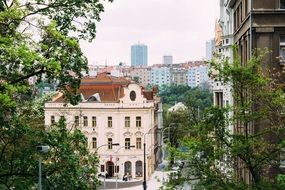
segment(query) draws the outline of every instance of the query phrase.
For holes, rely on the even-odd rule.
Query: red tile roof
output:
[[[132,81],[125,79],[127,78],[119,77],[115,77],[106,72],[98,74],[96,77],[87,77],[82,79],[80,87],[78,91],[78,93],[82,94],[85,100],[86,100],[96,93],[99,95],[101,101],[104,102],[117,102],[121,98],[124,96],[124,87],[128,86],[131,82]],[[150,91],[146,91],[142,88],[142,93],[147,100],[153,100],[153,95],[157,92]],[[63,102],[64,100],[62,96],[56,96],[58,97],[54,98],[53,102]]]

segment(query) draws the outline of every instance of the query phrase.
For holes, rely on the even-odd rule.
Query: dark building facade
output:
[[[267,48],[273,52],[269,54],[266,58],[264,67],[271,68],[280,68],[283,66],[282,62],[285,58],[285,53],[282,51],[285,46],[285,0],[230,0],[230,6],[234,11],[233,15],[234,39],[234,43],[238,45],[242,63],[246,64],[253,50],[260,48]]]
[[[237,45],[242,64],[246,65],[252,54],[257,53],[256,49],[261,49],[268,48],[269,52],[266,56],[262,64],[263,70],[265,72],[275,69],[281,72],[285,64],[285,0],[228,0],[229,6],[233,11],[233,42]],[[237,175],[240,180],[250,183],[252,179],[247,169],[242,167],[243,163],[238,159]],[[265,127],[265,123],[262,121],[257,121],[257,122],[249,124],[250,133],[255,133],[261,128]],[[242,133],[243,127],[241,126],[234,126],[235,133]],[[277,172],[277,170],[272,169],[268,172],[270,176],[274,176]]]

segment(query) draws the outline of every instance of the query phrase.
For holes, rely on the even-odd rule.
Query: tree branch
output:
[[[41,69],[41,70],[31,73],[25,76],[23,76],[15,80],[10,82],[9,84],[15,84],[21,81],[29,78],[33,76],[35,76],[39,74],[41,74],[45,72],[44,68]]]

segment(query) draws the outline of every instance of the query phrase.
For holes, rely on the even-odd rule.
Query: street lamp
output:
[[[97,152],[101,147],[105,146],[109,146],[111,144],[102,144],[104,145],[100,145],[100,146],[96,148],[95,152],[97,153]],[[104,190],[106,186],[105,178],[106,180],[106,173],[104,176]],[[118,146],[121,144],[117,143],[112,143],[111,146]]]
[[[117,182],[118,178],[117,163],[117,155],[116,157],[115,167],[116,175],[116,189],[118,189],[118,185]],[[116,153],[121,149],[125,147],[129,149],[132,148],[136,147],[134,146],[136,145],[131,145],[127,146],[122,146],[113,153]]]
[[[102,144],[104,145],[100,145],[100,146],[96,148],[95,152],[97,153],[98,149],[99,149],[104,146],[108,146],[110,144]],[[119,146],[121,144],[117,143],[113,143],[110,145],[115,146]]]
[[[164,134],[165,130],[169,129],[168,130],[168,140],[170,143],[170,128],[171,130],[172,126],[178,124],[176,123],[170,123],[169,126],[165,127],[161,130],[162,142],[162,148],[164,145]],[[162,153],[162,157],[164,160],[165,154],[165,152],[163,148]]]
[[[164,128],[167,129],[168,129],[168,139],[171,144],[170,133],[170,129],[171,129],[173,125],[177,125],[177,123],[170,123],[168,127]]]
[[[150,129],[149,130],[148,132],[144,134],[144,145],[143,143],[144,147],[144,151],[143,149],[144,153],[144,172],[143,170],[144,175],[143,186],[143,190],[146,190],[147,189],[146,178],[146,147],[145,138],[146,134],[150,134],[151,130],[155,128],[154,127]]]
[[[40,155],[39,159],[38,170],[38,190],[42,190],[42,177],[41,179],[42,173],[42,159]],[[45,146],[41,145],[36,147],[37,148],[37,152],[38,151],[41,153],[47,153],[49,151],[50,147],[49,146]]]

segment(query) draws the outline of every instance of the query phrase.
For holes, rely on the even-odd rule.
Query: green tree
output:
[[[201,106],[201,108],[210,106],[212,101],[212,96],[211,92],[207,89],[199,88],[201,87],[192,88],[188,86],[184,85],[179,85],[173,84],[169,86],[167,85],[163,85],[159,90],[159,95],[162,99],[163,104],[168,105],[174,105],[176,101],[177,102],[190,103],[189,100],[191,99],[198,100],[196,104],[201,104],[198,106]],[[203,105],[201,105],[202,102]]]
[[[169,104],[174,105],[176,101],[177,102],[180,102],[185,99],[185,94],[188,90],[192,89],[188,86],[184,85],[179,85],[173,84],[169,86],[167,85],[163,85],[159,90],[159,95],[162,99],[163,104]]]
[[[61,120],[57,123],[51,126],[45,132],[43,123],[44,117],[44,112],[43,105],[48,99],[42,98],[35,101],[26,101],[21,104],[22,108],[18,110],[17,115],[13,115],[9,124],[9,130],[1,130],[0,189],[31,189],[35,187],[37,183],[38,169],[38,161],[41,156],[43,161],[43,184],[46,189],[96,189],[99,183],[96,177],[98,160],[97,156],[88,152],[87,140],[83,134],[78,130],[72,131],[66,128],[65,121]],[[39,145],[49,145],[51,149],[47,154],[40,154],[35,147]]]
[[[219,72],[217,78],[225,84],[231,84],[234,101],[234,105],[226,108],[215,107],[208,109],[204,114],[204,118],[191,128],[193,135],[184,138],[181,144],[186,147],[188,151],[182,153],[178,151],[176,156],[187,161],[186,167],[184,169],[185,174],[181,178],[184,182],[188,182],[199,179],[196,189],[227,189],[231,190],[244,189],[255,189],[259,190],[264,189],[284,189],[283,176],[275,174],[281,172],[280,168],[280,154],[285,147],[284,140],[284,108],[285,98],[283,89],[282,74],[274,70],[272,72],[264,68],[263,57],[268,54],[257,52],[258,56],[254,56],[248,61],[247,65],[242,65],[239,58],[236,53],[232,64],[226,58],[219,62],[212,62],[213,68]],[[248,172],[251,177],[251,183],[247,182],[239,176],[239,171]]]
[[[27,82],[30,77],[37,77],[37,84],[43,80],[52,83],[57,83],[57,89],[63,93],[66,101],[75,104],[80,100],[80,96],[76,93],[82,77],[82,72],[87,71],[87,60],[79,47],[79,39],[92,41],[95,37],[96,31],[96,22],[100,21],[100,13],[104,11],[102,3],[97,0],[31,0],[27,1],[13,0],[2,0],[0,4],[0,129],[0,189],[32,189],[36,187],[37,181],[37,160],[40,156],[36,151],[35,146],[44,143],[53,147],[47,155],[44,155],[45,165],[44,181],[50,189],[96,189],[97,182],[96,177],[96,170],[97,158],[87,152],[86,139],[78,130],[71,133],[66,129],[63,121],[51,127],[49,131],[45,131],[43,121],[43,102],[37,103],[34,99],[34,87]]]
[[[139,84],[140,80],[139,76],[134,76],[133,79],[137,84],[138,82]]]

